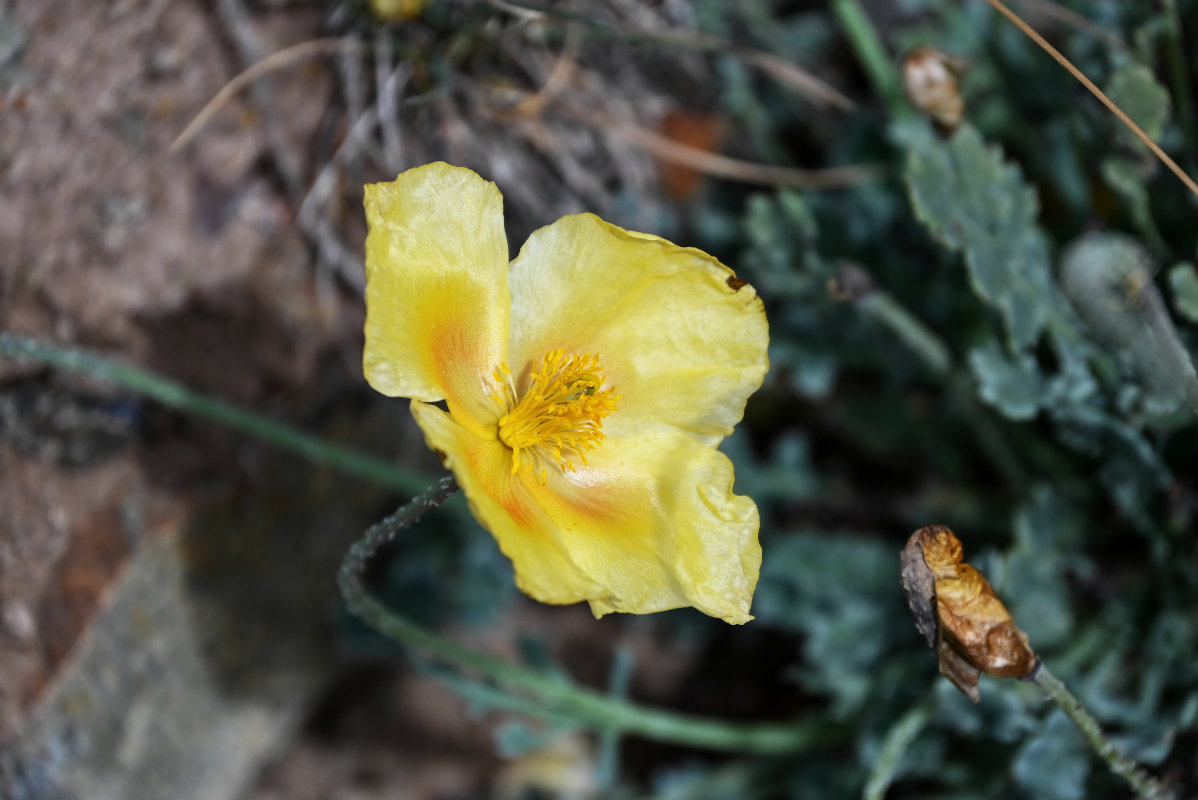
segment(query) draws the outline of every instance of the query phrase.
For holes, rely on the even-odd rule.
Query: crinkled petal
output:
[[[403,173],[394,182],[366,185],[365,206],[369,231],[366,244],[366,309],[364,369],[368,382],[381,393],[432,402],[446,399],[465,424],[494,414],[486,391],[493,368],[506,358],[508,315],[508,249],[503,228],[502,199],[496,187],[469,170],[435,162]]]
[[[685,430],[709,445],[720,441],[741,418],[747,397],[760,386],[767,368],[768,330],[762,302],[752,287],[736,279],[733,272],[700,250],[679,247],[657,237],[626,231],[589,214],[567,216],[533,234],[512,264],[510,279],[512,306],[509,364],[518,373],[556,347],[578,353],[597,353],[610,384],[621,398],[604,429],[609,436],[639,434],[670,426]]]
[[[415,401],[411,405],[412,414],[423,431],[428,445],[442,454],[464,492],[475,517],[494,536],[503,552],[514,564],[518,588],[541,602],[559,604],[575,603],[596,595],[602,589],[581,572],[570,559],[555,525],[529,495],[525,480],[511,472],[511,451],[493,437],[480,437],[458,424],[453,417],[434,406]]]
[[[751,620],[749,610],[761,563],[758,511],[751,499],[733,494],[733,467],[723,454],[683,432],[664,430],[646,435],[609,440],[587,455],[589,463],[573,472],[551,474],[545,486],[530,485],[530,492],[558,529],[569,559],[603,590],[587,598],[597,617],[610,612],[649,613],[688,605],[736,625]]]

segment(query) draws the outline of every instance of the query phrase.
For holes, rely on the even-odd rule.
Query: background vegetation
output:
[[[941,678],[904,605],[897,555],[913,529],[932,522],[952,526],[1045,661],[1089,707],[1123,750],[1186,797],[1198,795],[1198,497],[1198,382],[1190,362],[1198,344],[1195,197],[1037,45],[980,0],[806,3],[789,0],[525,3],[431,0],[415,16],[384,21],[365,3],[334,4],[322,17],[336,90],[310,157],[289,178],[285,148],[268,148],[275,190],[291,200],[321,272],[348,298],[360,291],[360,185],[437,158],[476,169],[504,191],[510,242],[566,212],[582,210],[713,253],[759,290],[771,321],[770,374],[724,449],[736,464],[737,488],[761,507],[764,564],[749,626],[734,629],[689,610],[593,623],[610,642],[601,662],[580,666],[562,653],[551,620],[511,634],[512,653],[543,674],[697,714],[744,722],[808,721],[820,731],[798,751],[771,755],[670,746],[607,732],[562,749],[562,735],[592,729],[567,713],[547,715],[469,674],[408,654],[433,679],[448,683],[495,726],[495,752],[524,771],[496,791],[524,797],[789,798],[1117,798],[1128,794],[1034,686],[985,678],[977,707]],[[1185,43],[1198,33],[1198,2],[1026,2],[1015,6],[1192,174],[1198,172],[1194,62]],[[457,499],[399,537],[371,574],[371,586],[396,612],[465,640],[522,612],[507,563]],[[964,117],[953,132],[928,120],[902,95],[902,54],[927,46],[959,58]],[[375,398],[360,386],[327,403],[384,408],[397,432],[382,437],[406,487],[435,472],[399,404]],[[401,651],[343,613],[335,619],[342,659],[399,659]],[[629,655],[646,639],[683,661]],[[368,506],[380,515],[403,497],[393,494]],[[668,669],[669,687],[654,684],[653,672]]]

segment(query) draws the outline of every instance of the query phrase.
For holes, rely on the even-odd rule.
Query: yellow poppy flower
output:
[[[541,602],[560,604],[588,601],[596,617],[611,612],[649,613],[688,605],[732,623],[746,623],[761,561],[758,512],[751,499],[732,494],[733,466],[715,447],[740,419],[748,396],[760,385],[767,368],[767,327],[763,307],[754,290],[711,256],[650,235],[626,231],[589,214],[570,215],[535,232],[509,265],[499,190],[470,170],[437,163],[406,171],[393,182],[367,185],[365,374],[371,386],[385,395],[412,398],[411,409],[430,446],[440,452],[464,491],[473,513],[512,561],[520,589]]]

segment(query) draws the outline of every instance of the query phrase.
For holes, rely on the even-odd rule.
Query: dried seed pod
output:
[[[935,525],[921,528],[911,536],[902,554],[902,583],[918,628],[938,656],[941,672],[975,703],[981,699],[977,681],[981,672],[1000,677],[1028,678],[1036,669],[1040,661],[1027,643],[1027,636],[1016,627],[1011,616],[984,576],[963,560],[963,546],[949,528]]]
[[[957,74],[963,70],[964,64],[961,60],[932,48],[921,47],[907,53],[903,59],[902,70],[905,91],[912,104],[933,118],[943,130],[950,132],[956,129],[963,119],[964,102],[957,80]]]

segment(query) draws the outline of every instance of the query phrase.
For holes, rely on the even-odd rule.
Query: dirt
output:
[[[291,65],[268,78],[272,106],[287,112],[265,121],[251,93],[237,94],[182,150],[170,151],[172,141],[246,61],[223,3],[134,0],[83,4],[60,0],[16,0],[0,7],[0,329],[90,350],[138,365],[202,391],[295,423],[428,460],[418,433],[402,422],[380,438],[360,414],[347,421],[344,408],[371,401],[359,370],[363,309],[355,275],[329,268],[327,256],[297,224],[299,197],[278,163],[280,149],[294,157],[308,186],[345,127],[331,64],[318,61]],[[0,753],[30,731],[43,702],[74,660],[94,658],[89,625],[122,588],[126,569],[144,543],[229,519],[234,531],[261,517],[280,525],[277,457],[263,447],[207,423],[162,408],[120,387],[0,358]],[[453,694],[403,666],[366,666],[341,660],[318,692],[294,701],[307,720],[291,737],[253,745],[270,758],[242,798],[394,797],[459,797],[488,792],[506,779],[493,749],[493,721],[480,723]],[[526,603],[512,621],[477,642],[502,652],[521,626],[560,633],[559,654],[583,679],[602,685],[607,660],[581,654],[605,652],[619,627],[610,621],[597,638],[585,609],[541,609]],[[249,29],[264,53],[326,34],[328,6],[324,3],[264,2],[250,7]],[[182,551],[196,575],[243,574],[240,559],[264,557],[229,535],[213,544],[186,533]],[[597,191],[588,172],[572,165],[585,188],[547,198],[539,194],[515,202],[518,236]],[[647,697],[670,697],[691,656],[640,641],[658,666],[639,688]],[[510,163],[531,130],[524,124],[511,140],[456,136],[450,143]],[[340,186],[325,210],[344,231],[351,271],[360,251],[361,223],[339,205],[353,191]],[[644,155],[622,161],[630,185],[646,186]],[[346,501],[377,509],[380,495],[364,492]],[[268,600],[264,613],[287,613],[292,599]],[[588,153],[591,133],[571,134]],[[414,126],[439,124],[422,111]],[[486,116],[470,124],[494,127]]]
[[[181,154],[167,152],[173,138],[239,66],[212,11],[203,4],[150,0],[89,4],[38,1],[9,3],[0,17],[0,325],[7,331],[75,344],[145,366],[231,400],[293,412],[323,395],[309,388],[353,341],[362,313],[352,297],[322,287],[289,205],[264,166],[264,142],[251,107],[235,98]],[[228,468],[228,452],[202,467],[215,448],[179,440],[179,424],[124,392],[0,360],[0,509],[0,598],[4,610],[0,623],[0,741],[13,737],[81,633],[141,534],[152,535],[161,517],[190,513],[231,484],[212,477]],[[331,83],[322,73],[301,71],[274,82],[290,110],[282,130],[294,147],[304,145],[327,110]],[[262,38],[271,45],[311,36],[322,22],[319,8],[293,5],[260,15]],[[148,466],[145,452],[171,437],[184,447],[163,447]]]

